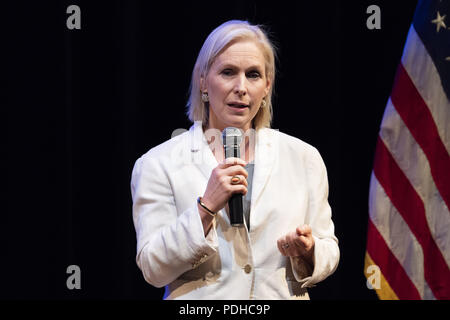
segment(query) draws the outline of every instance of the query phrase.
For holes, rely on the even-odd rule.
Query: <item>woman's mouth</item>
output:
[[[227,105],[232,108],[236,110],[244,110],[249,107],[249,105],[244,103],[236,102],[237,103],[232,102],[234,103],[228,103]]]

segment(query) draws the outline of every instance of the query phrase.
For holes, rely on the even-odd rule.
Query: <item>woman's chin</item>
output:
[[[211,122],[212,126],[218,129],[223,128],[221,129],[228,127],[234,127],[239,128],[245,130],[249,127],[251,127],[251,120],[248,115],[230,114],[225,114],[227,115],[222,115],[224,116],[220,118],[221,120],[217,119],[217,118],[212,121]]]
[[[251,118],[250,120],[247,114],[247,116],[239,115],[230,115],[232,116],[228,116],[225,122],[227,127],[234,127],[244,129],[250,122],[251,124]]]

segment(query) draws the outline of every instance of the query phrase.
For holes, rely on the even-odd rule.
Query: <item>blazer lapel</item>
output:
[[[218,164],[218,163],[209,146],[204,135],[201,121],[196,121],[189,131],[190,140],[188,145],[190,149],[189,151],[191,155],[191,160],[203,174],[208,181],[212,171]]]
[[[255,158],[254,163],[255,163],[253,180],[252,185],[251,206],[251,210],[255,206],[260,199],[261,194],[267,183],[271,174],[278,155],[277,140],[277,135],[273,134],[272,130],[264,128],[257,131],[257,137],[255,149]]]

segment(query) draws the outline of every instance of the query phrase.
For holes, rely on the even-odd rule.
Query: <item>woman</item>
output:
[[[324,279],[336,270],[339,259],[339,250],[327,198],[328,186],[325,165],[316,149],[298,139],[269,128],[272,115],[271,96],[275,78],[274,48],[262,29],[247,22],[234,20],[222,24],[209,35],[200,52],[193,72],[188,114],[194,124],[188,131],[153,148],[137,160],[132,175],[133,217],[137,235],[137,263],[147,282],[157,287],[166,286],[165,299],[309,299],[306,288]],[[230,158],[225,161],[220,136],[225,127],[240,128],[245,135],[241,147],[242,158]],[[245,222],[243,227],[231,227],[227,203],[232,194],[243,193]]]

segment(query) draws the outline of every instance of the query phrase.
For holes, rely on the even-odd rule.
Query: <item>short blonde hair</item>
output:
[[[266,103],[265,107],[261,107],[253,120],[253,124],[256,129],[266,127],[270,127],[272,119],[272,96],[275,78],[275,58],[276,52],[274,46],[261,26],[257,25],[251,25],[248,21],[232,20],[224,23],[211,32],[205,41],[199,53],[193,70],[190,88],[190,94],[187,106],[187,115],[192,122],[201,121],[204,126],[208,123],[209,112],[208,107],[201,99],[201,86],[200,81],[201,77],[205,78],[214,60],[226,46],[233,42],[244,40],[252,40],[260,45],[265,61],[265,69],[266,77],[270,80],[271,84],[269,92],[266,99]]]

